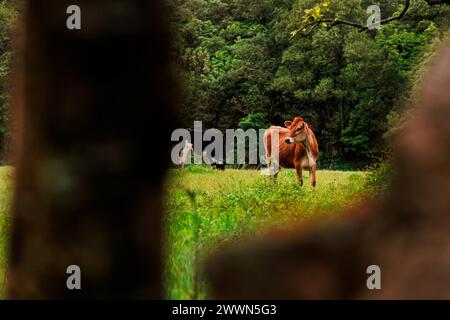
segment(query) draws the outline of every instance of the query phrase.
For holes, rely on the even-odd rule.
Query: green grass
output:
[[[221,243],[233,241],[244,241],[248,238],[254,238],[261,235],[269,228],[288,226],[304,222],[312,218],[327,218],[331,212],[351,206],[365,194],[369,192],[368,183],[368,173],[362,172],[318,171],[317,176],[318,185],[314,191],[310,186],[306,171],[304,175],[305,184],[302,188],[296,181],[294,170],[282,170],[275,181],[269,177],[260,175],[257,171],[248,171],[228,170],[223,172],[197,166],[192,166],[183,171],[172,170],[167,187],[168,191],[166,224],[168,233],[166,267],[166,297],[170,299],[204,299],[207,295],[207,291],[199,273],[198,263],[210,252]]]
[[[183,171],[171,169],[167,183],[167,214],[165,218],[166,236],[166,297],[170,299],[204,299],[207,295],[207,288],[202,280],[197,266],[207,254],[214,250],[217,246],[230,241],[244,241],[248,238],[254,238],[262,234],[270,227],[289,225],[306,221],[312,218],[322,219],[330,215],[330,211],[351,206],[372,188],[367,186],[371,176],[363,172],[319,171],[317,175],[318,184],[315,190],[310,187],[306,171],[304,175],[305,184],[302,188],[296,181],[294,170],[282,170],[275,181],[269,177],[260,175],[257,171],[234,170],[216,171],[200,166],[189,166]],[[4,296],[6,262],[7,222],[11,192],[11,183],[12,167],[0,167],[0,299]]]
[[[0,300],[4,297],[5,288],[6,268],[6,258],[7,254],[6,250],[7,236],[7,215],[9,211],[9,205],[10,203],[9,198],[11,194],[11,183],[12,167],[0,167]]]

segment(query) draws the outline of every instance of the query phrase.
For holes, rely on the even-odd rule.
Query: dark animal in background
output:
[[[225,162],[222,160],[217,160],[214,158],[212,158],[212,160],[211,167],[215,169],[224,171],[225,169]]]

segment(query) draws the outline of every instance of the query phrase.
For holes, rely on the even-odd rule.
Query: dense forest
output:
[[[399,19],[382,25],[381,30],[364,30],[344,24],[322,23],[311,26],[311,22],[323,20],[342,21],[364,24],[369,15],[366,9],[373,4],[371,0],[168,0],[172,15],[172,28],[174,36],[173,55],[182,90],[180,117],[185,127],[192,127],[194,120],[202,120],[205,128],[256,128],[264,128],[271,124],[282,125],[285,120],[301,115],[315,131],[320,146],[319,167],[339,169],[363,167],[385,155],[390,130],[397,125],[404,109],[408,107],[413,86],[421,65],[434,42],[445,36],[450,24],[450,6],[431,0],[378,0],[383,19],[398,16],[408,4],[405,14]],[[3,163],[7,157],[9,129],[9,106],[12,41],[11,31],[18,18],[16,0],[0,0],[0,154]]]
[[[362,167],[384,156],[391,128],[396,127],[410,101],[416,76],[432,45],[446,34],[450,20],[450,5],[430,5],[433,1],[415,0],[411,1],[393,0],[377,1],[381,9],[382,19],[399,16],[406,9],[406,13],[399,19],[382,25],[381,30],[362,30],[353,26],[323,22],[307,28],[312,22],[321,20],[346,21],[364,25],[370,15],[366,10],[374,1],[345,0],[170,0],[173,12],[173,27],[175,38],[173,54],[177,62],[177,71],[181,74],[183,91],[181,117],[186,127],[192,127],[194,120],[202,120],[205,127],[222,129],[229,128],[264,128],[270,124],[282,125],[285,120],[301,115],[314,129],[320,145],[319,163],[322,168],[350,168]]]

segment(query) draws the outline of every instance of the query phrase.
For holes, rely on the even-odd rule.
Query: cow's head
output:
[[[303,120],[301,117],[297,117],[292,121],[285,121],[285,126],[289,129],[290,133],[290,135],[284,139],[287,144],[300,143],[301,143],[306,140],[307,134],[307,125]]]

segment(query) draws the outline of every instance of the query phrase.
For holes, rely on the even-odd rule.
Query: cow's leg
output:
[[[296,162],[295,165],[296,173],[297,177],[297,181],[299,182],[302,187],[303,185],[302,168],[301,162]]]
[[[310,151],[311,150],[307,150],[308,159],[309,171],[309,175],[311,186],[314,188],[316,184],[316,159],[315,159]]]
[[[273,168],[273,174],[275,178],[278,174],[280,170],[280,144],[279,135],[278,131],[274,131],[271,135],[271,164]]]
[[[189,148],[185,148],[182,150],[182,154],[180,166],[181,170],[184,169],[185,165],[189,160],[189,164],[191,163],[189,158],[192,154],[192,150],[189,149]]]
[[[278,175],[280,166],[279,165],[279,155],[278,144],[276,139],[278,139],[278,133],[275,133],[274,137],[272,134],[272,130],[268,129],[265,133],[264,137],[264,141],[266,157],[267,167],[269,171],[273,169],[272,179],[276,179],[277,175]],[[272,149],[272,146],[274,146],[274,149]]]
[[[309,175],[311,186],[314,187],[316,186],[316,164],[314,163],[309,169]]]

